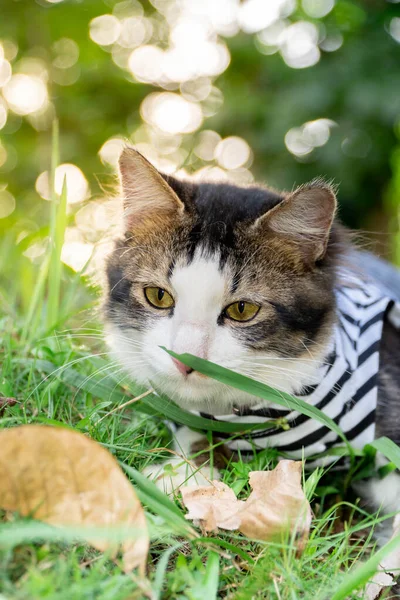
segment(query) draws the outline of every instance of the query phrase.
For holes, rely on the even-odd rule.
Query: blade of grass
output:
[[[48,275],[50,260],[50,256],[46,255],[39,270],[39,273],[32,294],[21,335],[22,342],[25,343],[32,338],[36,334],[41,316],[41,312],[40,307],[43,306],[44,302],[46,283]]]
[[[48,283],[47,325],[47,329],[51,330],[59,319],[60,305],[60,291],[62,271],[61,253],[64,242],[66,226],[67,226],[67,187],[66,178],[64,178],[62,189],[59,201],[57,203],[55,191],[52,196],[56,212],[54,224],[52,228],[51,253]]]
[[[366,585],[369,580],[379,571],[382,560],[392,552],[400,547],[400,535],[391,540],[384,546],[374,554],[364,563],[351,570],[344,578],[341,584],[336,589],[335,593],[330,598],[330,600],[345,600],[350,593]]]
[[[180,543],[173,546],[164,552],[158,562],[155,575],[154,582],[152,588],[152,600],[160,600],[162,592],[165,582],[165,576],[170,558],[183,544]]]
[[[43,306],[46,290],[46,283],[51,275],[52,271],[55,267],[54,247],[56,238],[58,207],[57,196],[55,190],[55,174],[57,166],[59,162],[59,134],[58,121],[54,119],[52,130],[51,174],[51,207],[50,244],[50,250],[46,255],[40,268],[38,277],[33,292],[31,301],[26,315],[25,324],[21,337],[24,344],[28,340],[33,338],[38,333],[40,320],[42,313],[39,307]],[[54,309],[50,307],[50,313],[48,309],[46,321],[48,323],[52,320],[51,311]],[[48,284],[48,292],[51,292],[52,286]],[[53,287],[53,295],[56,290]],[[52,300],[53,304],[56,302]]]
[[[400,449],[398,445],[387,437],[381,437],[368,444],[381,453],[393,463],[400,470]]]
[[[58,199],[55,187],[56,177],[56,170],[59,163],[59,127],[58,120],[54,118],[52,125],[52,140],[51,159],[50,182],[51,216],[50,214],[50,252],[49,275],[49,279],[51,274],[51,270],[54,265],[54,260],[56,237],[58,203]],[[47,327],[53,325],[53,317],[51,313],[55,309],[51,306],[54,302],[54,298],[48,303],[47,312]],[[51,292],[51,286],[48,280],[48,296]]]
[[[57,119],[54,119],[52,125],[52,141],[51,164],[51,200],[55,203],[56,199],[55,182],[56,174],[56,170],[59,164],[59,124]],[[52,222],[52,226],[55,227],[56,210],[53,203],[53,211],[52,216],[54,219]]]
[[[169,399],[160,395],[152,394],[131,405],[134,410],[153,416],[163,416],[175,422],[195,429],[235,434],[255,429],[263,429],[276,426],[277,422],[272,421],[257,423],[230,423],[203,418],[183,410]],[[57,367],[50,361],[31,359],[24,359],[24,364],[30,364],[48,375],[54,375],[57,379],[78,389],[89,392],[102,400],[110,400],[119,404],[126,402],[128,396],[126,392],[122,391],[115,379],[110,375],[105,375],[102,371],[98,379],[94,376],[89,379],[71,367]],[[133,394],[138,395],[143,391],[132,384],[128,384],[128,389]]]
[[[215,421],[195,415],[182,409],[169,399],[159,394],[147,398],[141,401],[156,410],[167,418],[172,420],[177,423],[196,429],[210,431],[228,433],[241,433],[256,429],[275,428],[278,421],[269,421],[254,423],[232,423],[220,421]]]
[[[342,431],[335,421],[313,406],[300,399],[283,392],[280,392],[267,385],[218,365],[187,353],[179,355],[162,347],[167,353],[176,358],[188,366],[201,373],[226,385],[239,389],[252,395],[283,406],[292,410],[297,411],[318,421],[325,426],[336,433],[341,440],[346,444],[349,456],[354,457],[354,452]]]
[[[191,538],[199,536],[185,519],[182,513],[176,505],[169,499],[167,495],[160,491],[154,483],[135,469],[125,463],[118,461],[122,468],[133,481],[135,485],[135,490],[141,502],[149,507],[157,515],[161,516],[171,528],[181,534]]]
[[[217,598],[219,579],[219,555],[215,552],[211,552],[207,561],[206,567],[206,571],[203,582],[203,590],[205,597],[209,600],[214,600]]]

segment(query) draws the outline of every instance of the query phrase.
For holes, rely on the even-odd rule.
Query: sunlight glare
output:
[[[7,108],[4,102],[0,96],[0,129],[2,129],[5,125],[7,121]]]
[[[61,256],[61,260],[72,269],[76,272],[81,272],[92,256],[94,245],[86,242],[73,241],[71,242],[65,242],[62,249]]]
[[[285,30],[287,26],[287,22],[283,20],[277,20],[272,24],[268,27],[259,32],[256,37],[263,45],[270,46],[274,46],[278,47],[282,38],[282,35]]]
[[[216,146],[221,140],[221,136],[217,132],[210,130],[203,130],[199,135],[198,140],[199,140],[193,152],[200,158],[205,161],[210,161],[214,160]]]
[[[191,178],[196,181],[203,181],[208,182],[212,181],[217,182],[223,182],[228,180],[228,176],[226,172],[222,168],[215,166],[205,166],[200,169],[194,173]]]
[[[128,67],[130,71],[138,81],[148,83],[157,82],[161,80],[163,73],[162,68],[162,64],[164,56],[164,51],[153,45],[145,45],[133,50],[128,61]]]
[[[398,17],[393,17],[390,22],[389,28],[389,32],[393,39],[400,43],[400,18]]]
[[[207,77],[201,77],[193,80],[186,81],[181,83],[180,88],[181,93],[184,98],[190,101],[196,102],[205,100],[209,95],[212,89],[211,80]]]
[[[316,120],[305,123],[303,127],[303,139],[305,143],[312,147],[320,147],[326,144],[330,137],[330,131],[331,127],[336,125],[336,123],[329,119],[325,119],[321,118]]]
[[[48,101],[47,87],[44,82],[40,78],[24,74],[15,74],[4,87],[3,92],[5,98],[12,111],[19,115],[27,115],[38,111],[45,107]]]
[[[110,14],[105,14],[91,20],[89,27],[89,35],[92,40],[99,45],[104,46],[110,45],[116,42],[121,32],[121,23],[116,17]]]
[[[152,26],[150,21],[141,17],[132,16],[124,19],[121,22],[121,30],[118,39],[118,44],[124,48],[135,48],[146,42],[151,38],[152,32]]]
[[[2,190],[0,193],[0,219],[5,218],[12,214],[16,206],[16,202],[14,197],[11,193],[6,190]]]
[[[333,8],[336,0],[302,0],[302,6],[307,15],[313,18],[319,19],[325,17]]]
[[[80,51],[78,44],[74,40],[65,37],[58,40],[53,44],[53,49],[56,54],[56,56],[53,61],[53,66],[59,69],[67,69],[75,65],[78,60]]]
[[[34,242],[30,245],[28,247],[22,254],[26,257],[33,262],[37,259],[44,255],[48,247],[49,242],[49,238],[46,237]]]
[[[78,210],[75,216],[75,222],[78,228],[84,235],[87,241],[93,242],[98,240],[102,233],[117,225],[122,211],[121,203],[118,201],[91,201]]]
[[[326,52],[333,52],[339,49],[342,45],[344,40],[343,36],[339,30],[329,32],[324,39],[319,42],[319,47]]]
[[[248,164],[251,157],[251,151],[250,147],[244,139],[236,136],[231,136],[220,141],[217,145],[215,151],[215,157],[220,166],[228,170],[233,170]]]
[[[0,42],[3,48],[3,58],[5,58],[9,61],[13,61],[16,57],[18,53],[18,46],[15,40],[8,39],[4,39]],[[1,53],[0,51],[0,55],[1,57]]]
[[[208,15],[213,27],[218,34],[228,37],[236,35],[240,29],[237,21],[237,15],[239,7],[239,0],[218,0],[218,3],[214,0],[208,0],[206,3],[207,16]]]
[[[113,138],[109,138],[102,146],[99,151],[99,155],[101,160],[103,164],[107,164],[111,166],[115,169],[117,169],[118,161],[120,155],[125,145],[123,138],[115,137]]]
[[[250,170],[246,168],[239,168],[228,171],[228,181],[238,185],[248,185],[254,182],[254,177]]]
[[[2,167],[6,162],[8,158],[8,154],[6,149],[0,140],[0,167]]]
[[[0,87],[3,87],[11,78],[12,72],[11,65],[8,60],[0,58]]]
[[[336,126],[335,122],[329,119],[323,118],[307,122],[300,127],[296,127],[289,130],[285,136],[285,144],[288,150],[297,157],[305,156],[311,153],[314,148],[321,147],[327,143],[330,137],[330,132],[332,127]]]
[[[141,114],[143,119],[147,122],[157,127],[166,133],[170,134],[185,133],[190,133],[198,129],[201,125],[203,118],[201,107],[197,104],[186,100],[177,94],[167,92],[157,93],[151,94],[144,99],[141,106]]]
[[[245,33],[256,33],[269,26],[281,17],[289,16],[295,8],[295,0],[247,0],[240,5],[238,17],[240,26]]]
[[[299,21],[289,26],[283,33],[280,50],[284,60],[289,67],[301,69],[315,65],[319,61],[320,53],[317,45],[319,36],[318,28],[312,23],[305,21]]]
[[[66,176],[67,188],[67,202],[70,204],[79,203],[86,199],[89,195],[89,186],[87,181],[81,170],[76,165],[68,163],[65,163],[57,167],[55,175],[55,191],[60,196],[64,180]],[[48,170],[39,175],[36,181],[35,187],[37,192],[44,200],[51,200],[49,176]]]

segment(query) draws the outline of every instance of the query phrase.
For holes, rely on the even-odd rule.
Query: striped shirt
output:
[[[379,348],[384,320],[389,319],[396,327],[400,328],[400,305],[385,295],[375,286],[351,276],[336,292],[337,318],[329,354],[320,367],[317,384],[313,383],[296,396],[321,410],[339,426],[353,447],[361,449],[374,439],[379,361]],[[286,422],[285,430],[281,427],[260,429],[226,442],[230,449],[252,454],[257,449],[273,447],[295,459],[305,458],[321,454],[336,445],[344,445],[337,434],[319,422],[296,411],[285,410],[282,406],[262,404],[235,410],[233,414],[215,417],[202,413],[202,417],[238,423],[264,422],[270,419],[283,418]],[[327,456],[325,460],[318,460],[315,464],[329,464],[334,458]],[[222,438],[231,436],[217,433]]]

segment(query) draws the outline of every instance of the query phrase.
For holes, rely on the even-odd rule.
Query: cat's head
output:
[[[242,187],[226,184],[184,182],[161,174],[133,149],[126,148],[119,161],[124,203],[124,237],[118,241],[107,265],[107,286],[104,311],[109,341],[114,354],[133,378],[144,385],[152,383],[184,407],[219,412],[229,410],[232,405],[249,402],[245,395],[187,369],[159,347],[164,346],[178,353],[189,352],[287,391],[298,391],[324,354],[331,332],[334,315],[334,288],[337,233],[333,224],[336,202],[332,188],[319,180],[288,194],[279,194],[262,187]]]

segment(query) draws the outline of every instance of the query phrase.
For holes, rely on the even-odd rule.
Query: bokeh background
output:
[[[68,176],[68,225],[61,258],[71,273],[97,267],[96,257],[105,252],[107,232],[115,216],[116,201],[107,196],[114,186],[116,161],[124,141],[129,140],[164,172],[210,179],[227,179],[244,184],[257,180],[285,190],[322,174],[339,185],[340,216],[349,227],[365,229],[379,253],[400,264],[399,219],[400,193],[400,4],[393,0],[155,0],[0,0],[0,232],[4,241],[0,254],[4,290],[17,276],[23,279],[28,303],[30,286],[47,250],[49,226],[49,176],[52,121],[59,120],[61,165],[57,168],[56,187],[60,192],[64,175]],[[19,248],[18,261],[10,250],[10,246]]]

